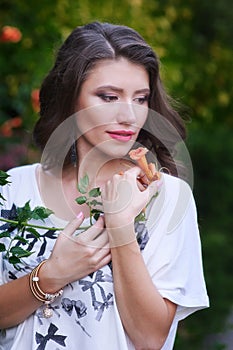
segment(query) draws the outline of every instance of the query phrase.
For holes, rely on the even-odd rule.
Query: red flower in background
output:
[[[39,112],[40,108],[39,97],[39,91],[40,93],[39,89],[36,89],[32,91],[31,94],[31,100],[33,109],[35,112]]]
[[[20,127],[22,124],[22,118],[18,116],[13,118],[12,118],[4,122],[0,127],[0,134],[5,137],[11,137],[13,133],[12,129]]]
[[[11,42],[16,43],[20,41],[22,37],[22,33],[21,32],[18,28],[10,26],[4,26],[2,29],[0,36],[0,42]]]

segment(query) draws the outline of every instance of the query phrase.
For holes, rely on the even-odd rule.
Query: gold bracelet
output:
[[[38,274],[41,267],[47,260],[43,260],[41,263],[32,270],[29,276],[29,283],[30,289],[34,297],[38,300],[44,303],[45,305],[43,312],[44,317],[47,318],[51,317],[53,313],[50,304],[53,303],[56,298],[61,296],[63,293],[63,289],[62,289],[57,292],[53,294],[43,292],[40,287],[38,281],[39,283],[39,278]]]

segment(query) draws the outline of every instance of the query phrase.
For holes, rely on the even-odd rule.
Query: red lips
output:
[[[116,139],[116,140],[125,142],[130,141],[132,137],[135,133],[134,131],[130,130],[115,130],[111,131],[107,131],[107,132],[111,138]]]

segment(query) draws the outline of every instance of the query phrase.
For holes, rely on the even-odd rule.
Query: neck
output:
[[[94,148],[87,152],[85,156],[79,158],[79,166],[77,167],[78,175],[78,181],[86,175],[88,175],[89,180],[90,188],[99,187],[109,180],[113,175],[122,171],[125,171],[134,165],[130,161],[125,158],[114,158],[112,157],[97,151]]]
[[[63,219],[68,220],[72,219],[81,209],[87,218],[89,214],[89,209],[86,205],[78,206],[75,200],[80,194],[77,189],[77,184],[84,175],[88,175],[89,181],[89,189],[100,187],[114,175],[122,171],[124,172],[134,165],[131,162],[124,159],[111,159],[110,157],[104,156],[101,158],[90,152],[87,157],[83,158],[78,167],[69,167],[63,172],[61,176],[57,176],[50,172],[45,172],[40,168],[38,175],[38,182],[41,194],[46,207],[54,211],[55,215]]]

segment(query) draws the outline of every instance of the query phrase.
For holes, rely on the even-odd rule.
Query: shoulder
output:
[[[36,179],[36,169],[38,165],[37,163],[30,165],[26,165],[13,168],[7,171],[9,183],[1,188],[0,189],[3,196],[6,200],[5,205],[7,201],[8,206],[13,204],[13,202],[19,202],[20,205],[23,199],[25,202],[25,196],[27,196],[28,192],[32,193],[35,189]]]
[[[183,180],[177,177],[172,176],[167,174],[162,174],[162,176],[158,184],[158,201],[156,198],[155,202],[159,202],[161,207],[161,205],[165,205],[167,207],[174,207],[174,204],[178,201],[180,204],[184,202],[186,203],[193,199],[193,195],[192,190],[189,184]]]
[[[13,168],[7,171],[7,175],[8,173],[10,175],[9,180],[11,182],[10,186],[13,187],[18,186],[20,182],[21,184],[25,186],[32,180],[34,180],[36,175],[36,169],[38,165],[38,163],[36,163],[29,165],[25,165]]]
[[[162,224],[166,226],[168,231],[173,230],[178,224],[182,222],[185,217],[187,217],[187,213],[191,210],[194,217],[196,217],[196,207],[195,202],[193,196],[192,190],[188,183],[181,179],[167,174],[163,174],[162,177],[160,187],[158,192],[158,196],[153,200],[151,207],[149,211],[149,216],[148,221],[151,226]]]
[[[181,190],[183,190],[189,192],[190,196],[192,194],[192,190],[190,186],[187,182],[182,179],[171,175],[165,174],[162,175],[163,182],[167,191],[169,191],[170,195],[173,195]]]
[[[162,179],[161,192],[162,196],[166,206],[173,207],[177,203],[182,206],[182,205],[186,207],[191,202],[189,201],[193,201],[193,196],[192,189],[189,184],[185,181],[179,178],[170,175],[164,174],[163,175]]]
[[[12,177],[10,178],[18,179],[22,177],[23,176],[29,176],[34,174],[39,163],[33,163],[35,164],[25,165],[13,168],[7,171],[7,173]]]
[[[22,186],[21,190],[25,189],[28,186],[30,186],[31,182],[34,182],[36,178],[36,169],[38,165],[37,163],[34,164],[21,166],[13,168],[6,172],[11,176],[9,176],[10,186],[11,190],[19,190],[19,186]]]

